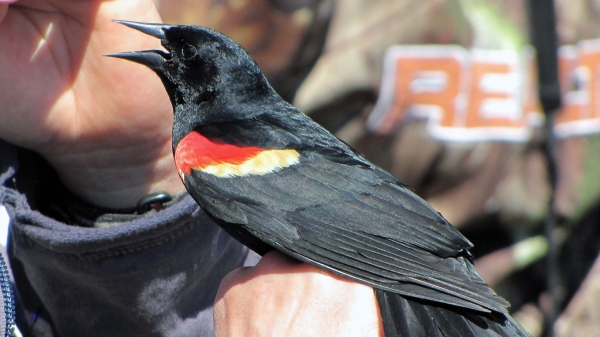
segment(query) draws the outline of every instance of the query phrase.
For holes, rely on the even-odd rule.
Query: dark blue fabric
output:
[[[136,220],[104,228],[91,228],[72,226],[57,221],[31,208],[26,196],[20,191],[4,186],[0,190],[0,203],[4,204],[11,218],[11,235],[9,243],[9,256],[20,300],[17,311],[19,327],[26,336],[212,336],[213,330],[212,305],[220,282],[226,273],[245,264],[257,262],[257,258],[213,223],[189,196],[160,212],[141,217]],[[0,175],[5,178],[16,171],[17,165],[3,160]]]

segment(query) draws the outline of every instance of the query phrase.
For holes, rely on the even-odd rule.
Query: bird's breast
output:
[[[277,171],[282,168],[297,164],[300,160],[300,154],[294,149],[267,149],[251,146],[240,146],[227,143],[219,139],[207,138],[198,132],[193,131],[181,140],[177,146],[174,157],[177,169],[182,179],[193,170],[201,171],[215,176],[225,178],[252,175],[263,175]]]

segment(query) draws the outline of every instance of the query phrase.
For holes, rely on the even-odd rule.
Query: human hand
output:
[[[141,196],[161,189],[174,194],[184,190],[173,166],[171,143],[172,108],[160,80],[149,70],[134,64],[101,56],[106,53],[157,48],[157,41],[110,21],[115,18],[158,23],[160,18],[151,0],[102,1],[98,0],[21,0],[8,5],[6,1],[0,0],[0,102],[1,112],[0,137],[12,143],[38,152],[55,168],[65,186],[78,196],[96,205],[111,208],[134,207]]]
[[[343,336],[347,337],[358,336],[383,336],[377,304],[373,288],[347,280],[317,268],[291,259],[278,252],[273,251],[265,255],[255,267],[238,269],[228,274],[222,282],[216,298],[214,310],[215,337],[234,336]]]

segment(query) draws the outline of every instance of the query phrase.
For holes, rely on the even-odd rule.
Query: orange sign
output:
[[[459,46],[440,45],[436,46],[398,46],[388,49],[385,58],[383,78],[378,101],[368,120],[368,127],[378,133],[390,133],[400,128],[405,121],[413,118],[428,119],[428,130],[433,138],[448,141],[503,141],[524,142],[530,139],[533,128],[540,126],[544,118],[537,100],[535,67],[532,49],[528,47],[522,54],[512,50],[489,50],[475,49],[467,50]],[[555,128],[556,135],[561,138],[600,132],[600,85],[600,40],[582,41],[578,46],[566,46],[559,49],[559,68],[564,107],[558,112]]]

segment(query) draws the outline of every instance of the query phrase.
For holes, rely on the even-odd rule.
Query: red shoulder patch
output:
[[[176,149],[174,157],[177,169],[189,175],[192,169],[201,169],[220,164],[229,164],[238,165],[242,163],[264,151],[264,149],[250,146],[246,147],[241,147],[225,143],[217,139],[210,139],[194,131],[189,134],[180,141]]]
[[[210,139],[197,132],[192,132],[181,140],[175,151],[175,162],[182,180],[194,170],[200,171],[221,178],[227,178],[252,175],[265,175],[299,163],[301,154],[292,149],[266,149],[250,146],[237,146],[226,143],[218,139]]]

